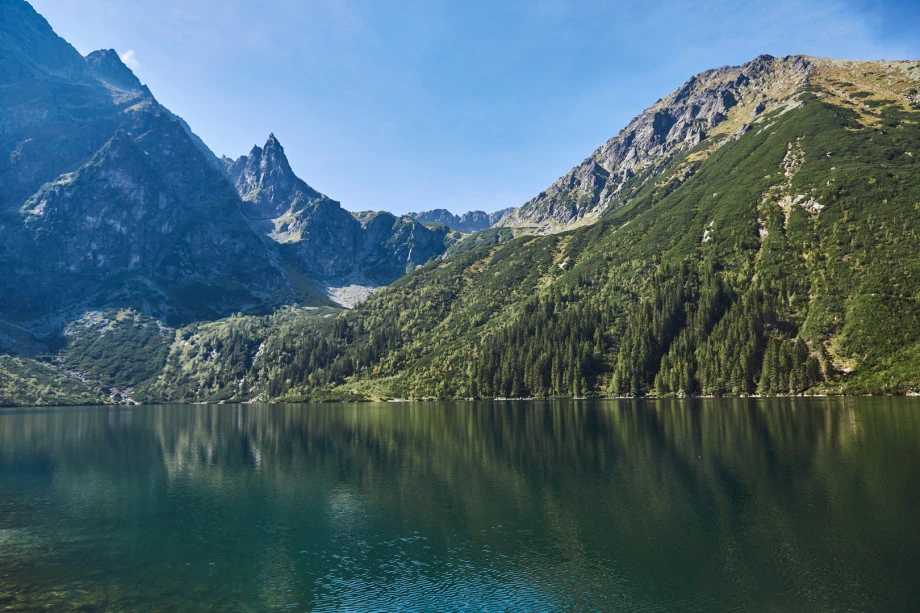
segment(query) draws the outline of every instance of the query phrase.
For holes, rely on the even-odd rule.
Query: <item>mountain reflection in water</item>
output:
[[[278,406],[253,405],[120,407],[12,410],[0,411],[0,607],[32,608],[234,610],[516,610],[521,611],[657,609],[916,609],[920,604],[920,536],[913,519],[920,502],[920,401],[901,398],[826,399],[549,401]]]

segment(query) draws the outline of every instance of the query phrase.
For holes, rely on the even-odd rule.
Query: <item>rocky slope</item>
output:
[[[178,330],[157,376],[132,381],[138,399],[198,400],[524,397],[605,395],[867,393],[920,393],[920,261],[914,248],[920,223],[920,180],[915,153],[920,149],[920,62],[843,62],[810,58],[809,77],[776,99],[772,109],[726,119],[695,146],[673,155],[655,179],[624,186],[632,192],[624,205],[608,208],[598,223],[547,236],[526,236],[465,251],[449,259],[431,263],[377,293],[350,312],[328,320],[292,309],[268,318],[240,317]],[[773,74],[762,78],[768,92],[778,91]],[[778,63],[779,74],[797,59]]]
[[[763,55],[741,66],[720,68],[700,73],[632,120],[629,125],[555,183],[519,208],[506,215],[497,223],[501,226],[528,226],[539,232],[551,232],[596,221],[605,210],[622,205],[629,195],[624,189],[627,185],[635,189],[644,182],[653,179],[674,157],[695,147],[708,138],[717,147],[718,135],[731,136],[744,131],[757,116],[768,113],[784,104],[790,94],[805,85],[814,71],[813,59],[803,56],[779,58]]]
[[[182,120],[160,104],[113,50],[98,50],[84,57],[54,33],[50,25],[23,0],[0,0],[0,209],[0,318],[45,334],[61,328],[62,322],[88,308],[133,307],[172,322],[214,318],[241,310],[263,311],[284,303],[327,305],[340,287],[361,286],[358,296],[389,282],[444,252],[447,228],[430,229],[413,220],[385,214],[356,217],[297,178],[276,138],[236,161],[219,160]]]
[[[145,114],[146,125],[137,124],[135,134],[118,131],[84,166],[44,185],[20,208],[0,250],[0,266],[4,277],[0,311],[21,316],[71,307],[88,300],[99,305],[119,301],[167,318],[183,320],[224,314],[246,303],[260,304],[284,289],[284,278],[272,263],[261,240],[240,215],[238,198],[216,169],[209,165],[179,124],[164,113]]]
[[[131,133],[147,112],[170,112],[163,108],[120,60],[114,51],[97,51],[84,58],[68,43],[56,35],[50,25],[24,0],[0,0],[0,93],[0,186],[0,213],[17,208],[42,185],[64,173],[74,171],[99,150],[118,129]],[[214,157],[184,123],[184,128],[202,153]]]
[[[334,295],[338,288],[356,285],[372,288],[387,284],[411,270],[444,252],[447,228],[429,228],[409,217],[398,217],[386,212],[353,214],[342,208],[340,204],[315,190],[295,174],[278,139],[272,133],[263,147],[254,147],[249,154],[234,161],[223,157],[225,172],[244,203],[243,211],[253,226],[276,242],[288,261],[294,262],[296,268],[326,286]]]

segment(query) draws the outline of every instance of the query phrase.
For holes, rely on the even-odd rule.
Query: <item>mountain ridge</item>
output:
[[[414,218],[423,223],[441,223],[455,230],[467,233],[472,233],[493,227],[506,215],[514,209],[510,207],[490,213],[479,210],[468,211],[457,216],[446,209],[435,209],[419,212],[411,212],[406,215]]]
[[[13,162],[0,169],[0,178],[13,177],[0,218],[6,240],[0,246],[1,309],[18,317],[0,324],[0,343],[45,359],[0,358],[0,381],[53,380],[63,393],[48,395],[38,382],[21,399],[0,384],[0,404],[45,401],[193,402],[528,397],[751,395],[838,393],[920,393],[920,260],[914,251],[920,225],[920,94],[920,63],[761,56],[741,66],[704,71],[660,100],[548,189],[491,227],[464,236],[444,225],[381,212],[349,212],[296,177],[275,134],[245,157],[213,164],[177,119],[136,86],[110,51],[77,60],[38,20],[18,33],[0,33],[0,42],[45,40],[50,48],[34,62],[12,55],[0,59],[0,71],[23,76],[22,92],[0,89],[0,103],[13,119],[0,126],[0,144]],[[347,312],[336,310],[323,294],[367,292],[390,283]],[[67,332],[31,338],[39,314]],[[64,386],[68,372],[80,372],[81,385]],[[62,139],[78,137],[79,149],[61,149]],[[34,164],[33,175],[18,175],[17,166]],[[0,9],[12,15],[13,0],[0,0]],[[47,124],[33,112],[47,107]],[[40,182],[19,201],[15,195]],[[59,69],[42,68],[62,58]]]
[[[748,121],[760,114],[772,110],[777,101],[774,95],[804,84],[810,72],[810,59],[806,56],[789,56],[782,58],[762,55],[740,66],[727,66],[699,73],[637,116],[622,130],[548,188],[502,219],[497,225],[514,226],[531,226],[541,233],[557,231],[597,220],[615,201],[626,184],[641,171],[650,169],[649,177],[654,176],[656,167],[672,155],[696,146],[715,129],[742,110]],[[771,72],[773,82],[770,89],[749,86]]]
[[[269,319],[237,318],[179,332],[159,375],[136,384],[140,400],[167,397],[182,401],[424,399],[531,397],[920,393],[920,261],[912,251],[920,224],[920,178],[913,153],[920,148],[920,109],[913,103],[920,80],[920,62],[826,62],[776,100],[773,109],[722,120],[721,128],[666,161],[653,181],[635,175],[626,204],[609,209],[597,222],[544,236],[525,236],[472,249],[427,265],[381,290],[349,312],[327,320],[288,310]],[[214,355],[214,349],[249,326],[248,353]],[[236,374],[224,379],[217,373],[225,368]]]
[[[341,287],[361,286],[365,294],[444,252],[447,232],[393,217],[380,217],[371,228],[299,179],[293,172],[276,137],[234,163],[218,159],[183,120],[163,106],[111,48],[80,56],[25,0],[1,0],[0,7],[6,26],[0,33],[0,72],[10,78],[0,90],[0,185],[0,227],[7,236],[0,248],[0,317],[33,320],[42,334],[51,334],[75,308],[138,307],[171,322],[218,317],[241,309],[256,312],[295,302],[319,306],[329,305]]]
[[[254,146],[250,153],[235,160],[223,158],[224,171],[244,203],[244,212],[255,228],[276,242],[289,259],[323,285],[335,298],[340,287],[362,287],[365,295],[444,252],[447,230],[443,228],[428,228],[413,219],[384,212],[353,213],[346,210],[336,201],[312,188],[295,174],[277,137],[272,132],[263,147]]]

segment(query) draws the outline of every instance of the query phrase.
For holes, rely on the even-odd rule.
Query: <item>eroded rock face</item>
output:
[[[87,300],[104,303],[116,296],[136,295],[127,301],[173,319],[183,319],[185,315],[229,312],[246,301],[259,302],[284,288],[284,278],[272,264],[265,247],[240,214],[238,198],[227,183],[196,148],[182,127],[165,113],[149,115],[143,132],[135,136],[119,130],[84,166],[45,185],[18,210],[18,224],[9,232],[4,251],[12,265],[7,267],[0,312],[24,312],[53,309]],[[196,287],[199,295],[183,295],[184,289]]]
[[[223,158],[227,175],[245,204],[244,210],[248,217],[262,220],[273,219],[328,198],[311,187],[295,175],[288,161],[283,148],[275,136],[271,133],[264,147],[255,146],[248,155],[233,161]]]
[[[443,253],[446,229],[429,229],[416,220],[387,213],[349,213],[339,204],[311,187],[295,174],[278,139],[272,133],[263,147],[255,146],[249,154],[234,161],[224,158],[226,173],[244,203],[244,212],[256,228],[279,244],[285,258],[299,270],[325,285],[341,285],[357,281],[372,286],[387,284],[414,268]]]
[[[725,67],[700,73],[638,116],[622,131],[542,193],[502,218],[497,225],[514,226],[536,226],[551,231],[585,220],[593,220],[613,203],[624,184],[638,173],[698,144],[732,115],[755,116],[771,109],[788,94],[804,86],[813,70],[810,60],[802,55],[776,59],[765,54],[739,67]]]
[[[21,0],[0,0],[0,84],[0,140],[0,215],[17,209],[46,182],[53,181],[61,174],[75,171],[92,156],[119,130],[135,134],[142,126],[146,114],[164,112],[178,119],[161,106],[112,50],[96,51],[84,58],[69,44],[55,33],[49,24],[28,3]],[[198,149],[213,159],[213,153],[181,122]]]

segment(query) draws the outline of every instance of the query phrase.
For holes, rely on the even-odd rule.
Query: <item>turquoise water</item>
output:
[[[508,402],[284,406],[169,406],[0,410],[0,610],[427,611],[509,611],[726,610],[765,611],[920,610],[920,400],[890,399],[835,399]]]

